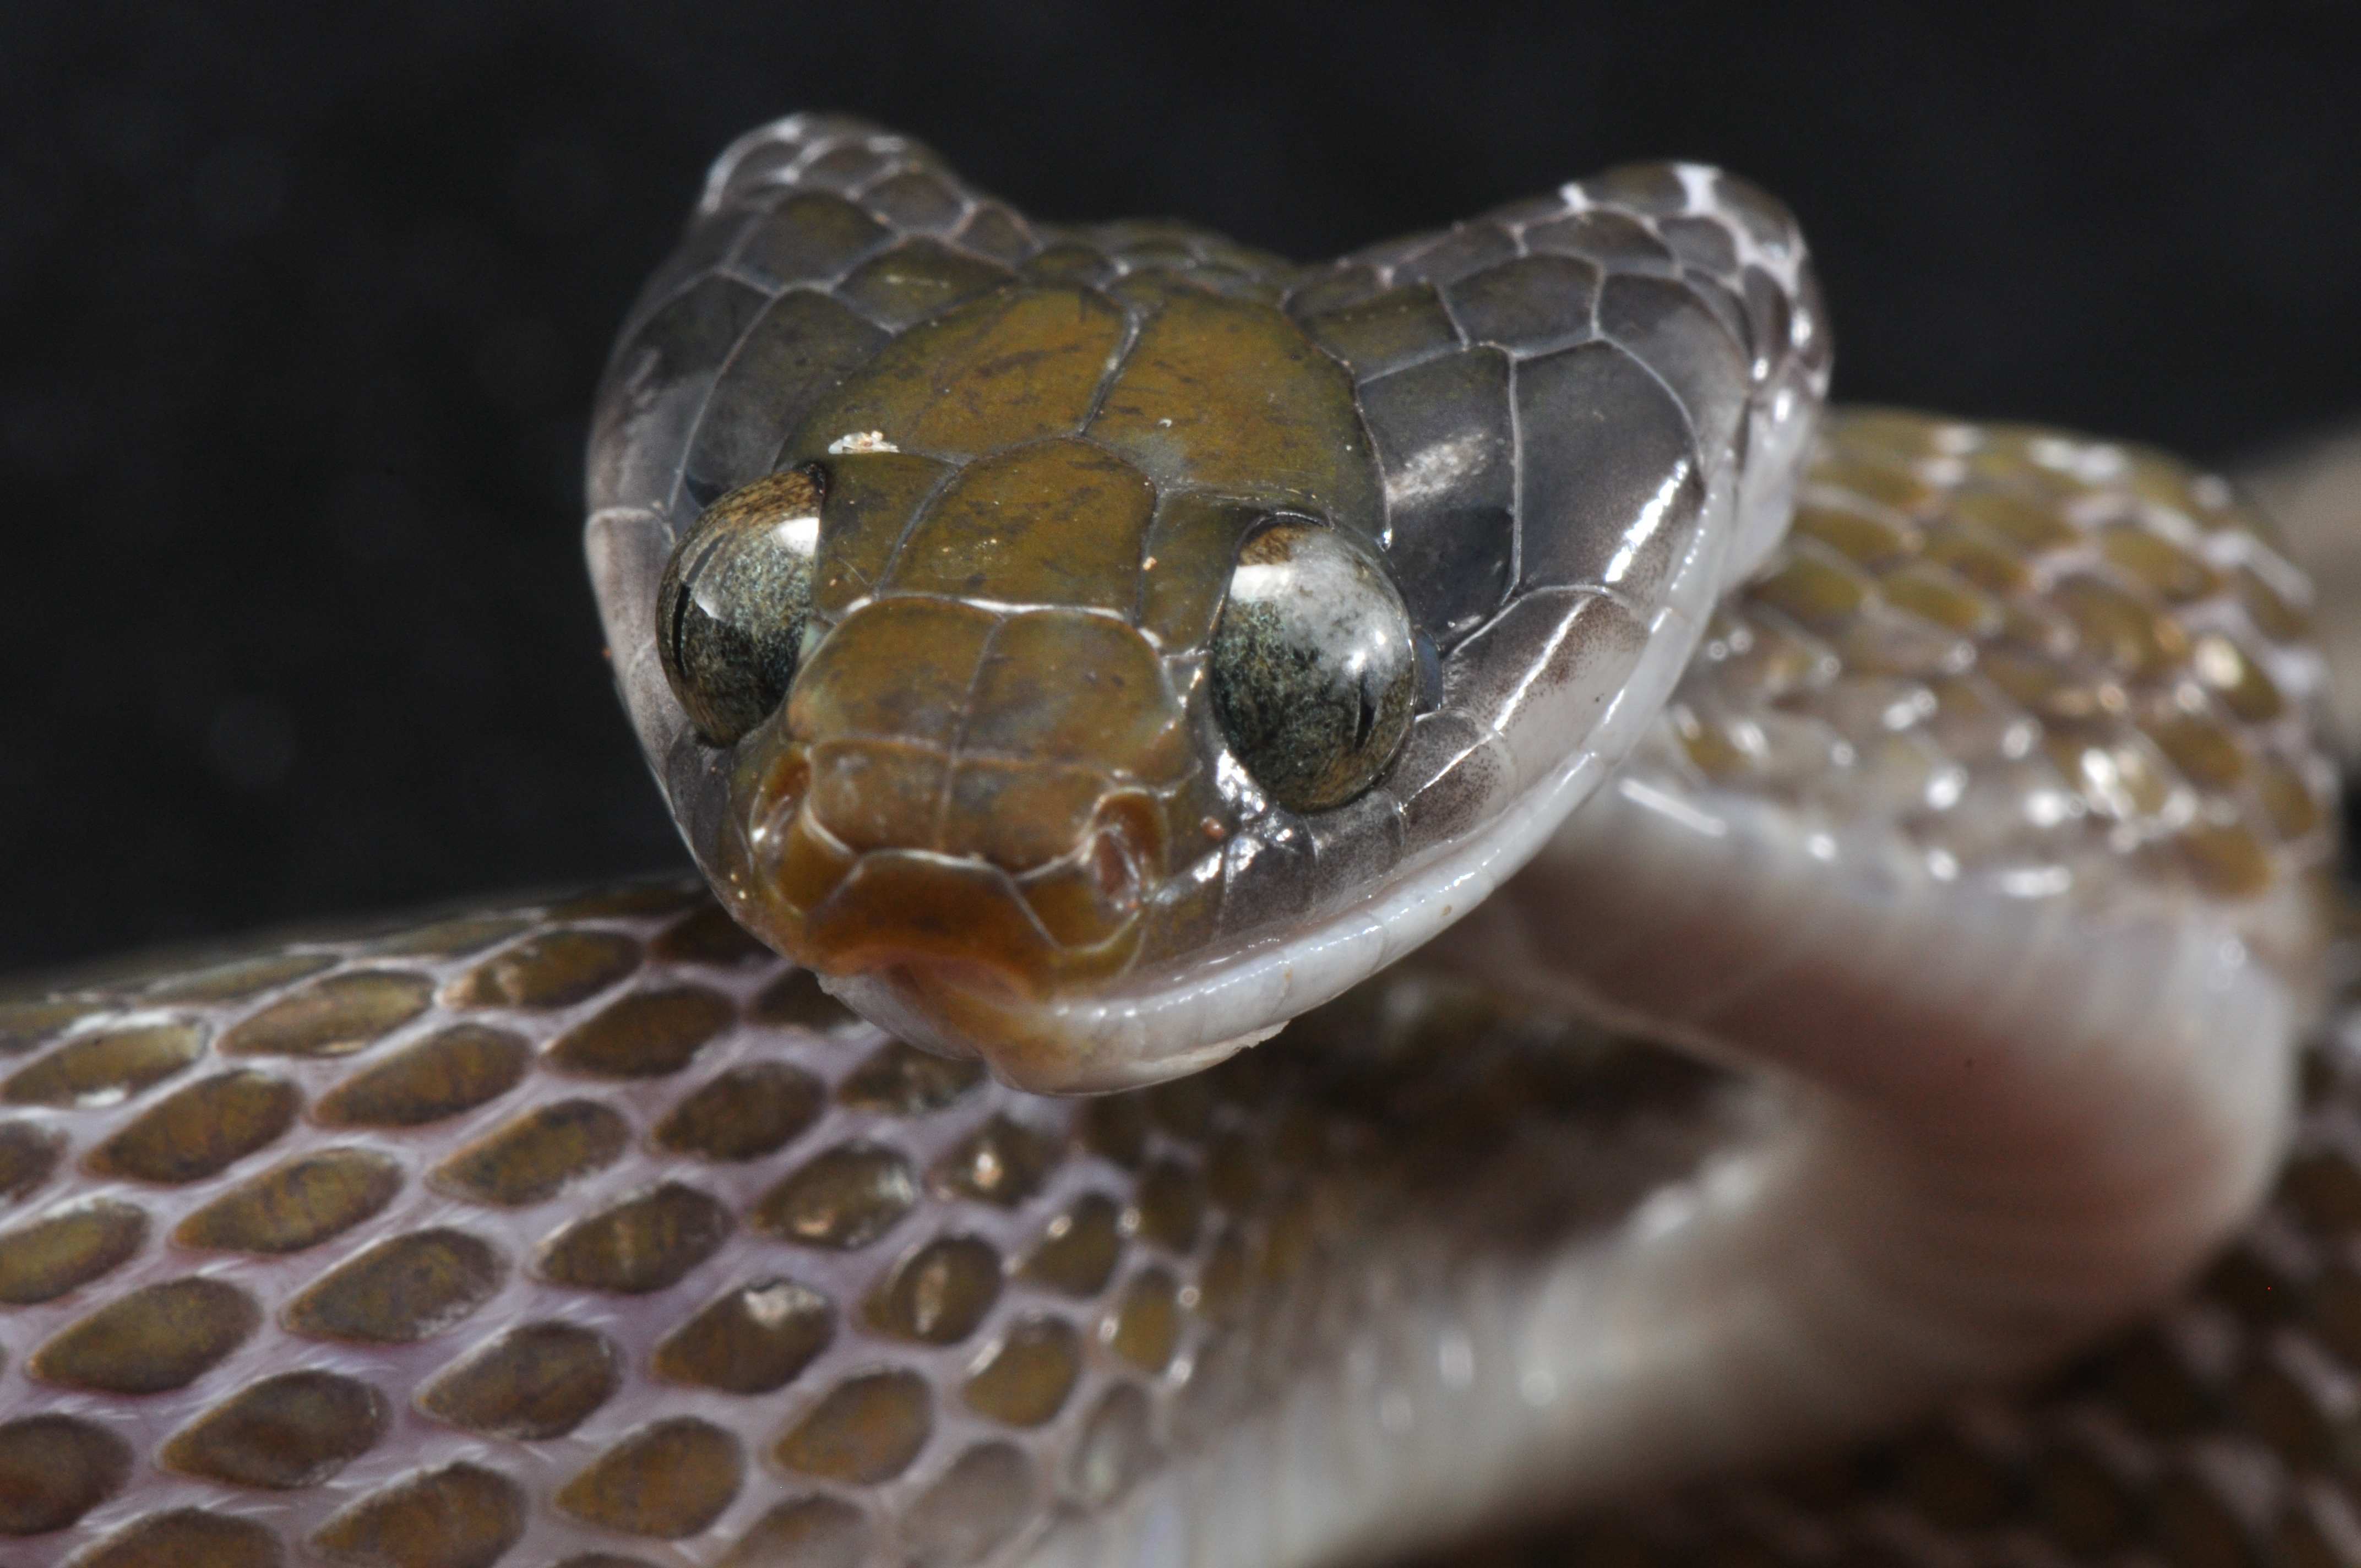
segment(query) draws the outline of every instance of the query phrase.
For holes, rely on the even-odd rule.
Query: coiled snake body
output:
[[[2334,816],[2303,583],[2227,488],[2148,452],[2052,433],[1820,408],[1829,343],[1798,232],[1770,198],[1692,165],[1623,170],[1450,229],[1301,268],[1177,224],[1042,226],[966,188],[927,149],[854,121],[798,115],[736,143],[620,337],[592,439],[588,545],[619,685],[688,843],[721,899],[672,882],[514,902],[26,987],[0,1008],[0,1562],[49,1564],[1274,1563],[1411,1551],[1542,1510],[1594,1510],[1564,1548],[1621,1562],[2356,1561],[2350,1464],[2361,1421],[2361,1079],[2334,1030],[2299,1052],[2321,988]]]

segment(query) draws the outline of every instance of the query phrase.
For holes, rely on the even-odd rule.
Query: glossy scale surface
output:
[[[1797,240],[1775,205],[1709,170],[1635,169],[1324,267],[1296,269],[1177,225],[1037,228],[887,132],[818,116],[767,126],[726,153],[682,248],[627,323],[599,417],[589,539],[627,701],[695,851],[759,927],[790,882],[752,880],[765,822],[805,823],[829,757],[867,751],[889,781],[1004,764],[1003,792],[1082,774],[1066,801],[923,812],[924,787],[838,790],[821,826],[872,823],[871,855],[918,857],[858,941],[982,929],[939,896],[950,830],[994,874],[1038,870],[1135,783],[1211,789],[1223,840],[1195,924],[1160,914],[1098,972],[1015,958],[1057,996],[1119,985],[1177,1008],[1138,1033],[826,978],[912,1037],[857,1018],[691,886],[652,883],[287,938],[24,986],[0,1005],[0,1528],[12,1563],[445,1565],[1312,1562],[1401,1549],[1536,1507],[1617,1504],[1583,1533],[1507,1549],[1629,1562],[2351,1562],[2351,1338],[2339,1326],[2355,1077],[2341,1026],[2313,1033],[2287,1165],[2292,1047],[2320,986],[2334,786],[2316,750],[2308,589],[2229,491],[2160,457],[2098,441],[1894,414],[1836,415],[1802,475],[1828,345]],[[1285,506],[1368,542],[1434,655],[1404,748],[1367,807],[1290,814],[1224,781],[1202,666],[1246,510]],[[726,750],[700,742],[663,678],[655,608],[670,544],[717,499],[806,459],[826,467],[807,661],[780,716]],[[1791,1458],[2038,1368],[2158,1300],[2163,1312],[2024,1398],[1986,1400],[1830,1470],[1631,1506],[1698,1468]],[[1002,1075],[1068,1086],[1170,1076],[1309,1006],[1277,1044],[1158,1087],[1083,1101],[1033,1095],[912,1040],[983,1050]],[[1075,637],[1133,651],[1142,685],[1084,703]],[[1455,916],[1536,850],[1539,858],[1425,960],[1346,986]],[[1572,1019],[1568,1002],[1763,1075],[1742,1077]],[[1303,975],[1233,1006],[1194,975]],[[2267,1197],[2269,1208],[2192,1294],[2171,1292]],[[1126,850],[1178,844],[1170,814],[1123,821]],[[1032,722],[1001,756],[972,743],[978,724]]]

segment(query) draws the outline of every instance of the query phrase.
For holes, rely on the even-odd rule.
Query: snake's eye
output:
[[[1365,791],[1389,763],[1409,726],[1418,685],[1418,664],[1410,620],[1401,598],[1369,549],[1351,535],[1305,521],[1282,521],[1248,539],[1235,571],[1210,657],[1212,698],[1230,747],[1265,793],[1291,810],[1312,813],[1344,804]]]
[[[657,630],[664,668],[673,690],[702,737],[714,746],[733,743],[774,712],[787,694],[810,605],[825,470],[812,465],[769,476],[723,496],[708,509],[675,549],[659,589]]]

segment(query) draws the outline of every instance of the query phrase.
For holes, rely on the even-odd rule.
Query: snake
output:
[[[2238,490],[2155,450],[2048,429],[1825,405],[1833,339],[1800,228],[1774,197],[1711,167],[1630,165],[1455,225],[1307,266],[1177,221],[1045,224],[970,187],[921,143],[851,117],[807,114],[732,143],[620,331],[591,424],[585,539],[615,685],[698,873],[480,901],[28,978],[0,1003],[0,1562],[47,1567],[707,1568],[1577,1561],[1641,1565],[2132,1563],[2312,1568],[2361,1560],[2361,1024],[2337,1009],[2336,796],[2309,584]]]

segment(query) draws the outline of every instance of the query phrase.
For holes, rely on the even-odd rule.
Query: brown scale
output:
[[[218,1073],[170,1094],[90,1152],[83,1162],[93,1174],[119,1177],[158,1185],[182,1185],[213,1177],[245,1157],[279,1140],[293,1124],[301,1104],[301,1092],[286,1080],[247,1069]]]
[[[143,1212],[128,1203],[103,1198],[82,1201],[0,1234],[0,1302],[17,1307],[49,1301],[109,1272],[138,1252],[147,1239],[148,1221]]]
[[[328,1372],[296,1372],[265,1379],[239,1392],[172,1437],[159,1453],[165,1468],[236,1486],[284,1490],[319,1485],[381,1440],[390,1418],[387,1396],[367,1384]]]
[[[659,1420],[627,1435],[561,1487],[553,1500],[559,1510],[620,1534],[666,1540],[680,1540],[704,1531],[735,1498],[742,1484],[746,1457],[737,1437],[694,1417]]]
[[[547,1050],[548,1062],[560,1069],[598,1078],[664,1078],[685,1068],[701,1047],[735,1020],[737,1011],[727,997],[697,986],[642,990],[620,999],[561,1036]]]
[[[402,1189],[402,1171],[398,1162],[382,1153],[357,1147],[335,1147],[295,1157],[259,1173],[191,1214],[175,1228],[172,1240],[184,1248],[268,1255],[301,1253],[333,1238],[382,1211]]]
[[[284,1309],[284,1323],[294,1333],[315,1340],[403,1343],[427,1338],[474,1311],[500,1287],[509,1263],[494,1245],[466,1231],[438,1227],[390,1236],[342,1261],[293,1298]]]
[[[313,1109],[313,1119],[326,1125],[396,1127],[427,1125],[461,1113],[510,1091],[522,1080],[532,1058],[531,1048],[519,1035],[469,1023],[440,1030],[376,1059],[324,1094]]]
[[[785,1063],[758,1062],[719,1074],[675,1104],[653,1133],[664,1148],[717,1161],[743,1162],[773,1152],[807,1129],[821,1114],[824,1088],[813,1075]]]
[[[719,1247],[734,1223],[727,1209],[705,1192],[681,1183],[667,1181],[569,1224],[544,1243],[534,1262],[537,1272],[554,1283],[619,1294],[640,1295],[669,1288]]]
[[[183,1070],[197,1059],[206,1045],[203,1029],[189,1023],[170,1023],[93,1033],[12,1074],[0,1088],[0,1099],[20,1105],[71,1106],[91,1097],[136,1092]]]
[[[791,1383],[834,1338],[836,1311],[827,1298],[789,1279],[770,1277],[731,1291],[704,1307],[658,1344],[652,1364],[658,1376],[739,1394],[768,1394]]]
[[[165,1392],[185,1387],[244,1344],[261,1324],[261,1312],[252,1299],[236,1287],[215,1279],[191,1277],[140,1288],[105,1303],[41,1343],[27,1363],[32,1376],[45,1384],[84,1391],[132,1395]]]
[[[356,970],[317,981],[242,1021],[221,1039],[219,1048],[224,1055],[297,1056],[303,1057],[344,1055],[366,1045],[414,1018],[429,1005],[432,988],[423,976],[397,971]]]
[[[445,1190],[482,1202],[517,1208],[537,1203],[558,1193],[577,1179],[605,1168],[622,1156],[630,1138],[631,1127],[621,1114],[600,1102],[577,1099],[546,1103],[524,1113],[437,1164],[431,1179]]]
[[[591,1329],[555,1321],[530,1323],[512,1329],[446,1367],[417,1394],[420,1409],[451,1424],[488,1435],[534,1441],[567,1435],[612,1395],[621,1375],[621,1357],[610,1342]]]

